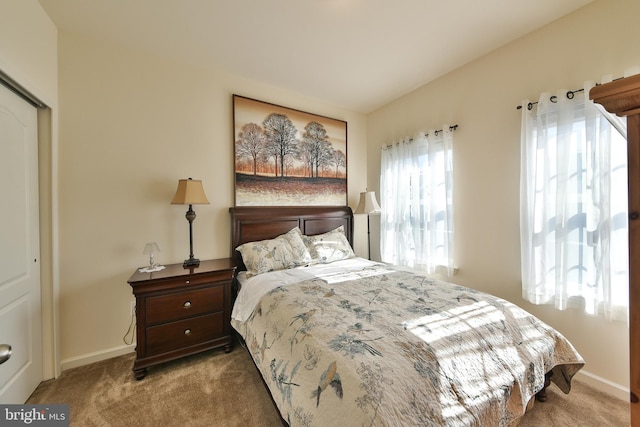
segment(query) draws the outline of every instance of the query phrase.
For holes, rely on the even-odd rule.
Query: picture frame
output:
[[[347,206],[347,122],[233,94],[234,147],[234,170],[235,206]]]

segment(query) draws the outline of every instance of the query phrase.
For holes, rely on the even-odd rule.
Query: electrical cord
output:
[[[132,311],[131,312],[131,322],[127,330],[127,331],[123,337],[123,340],[125,344],[129,345],[133,344],[135,335],[136,328],[135,315],[135,306],[134,306]],[[129,343],[127,340],[127,336],[131,333],[131,338]]]

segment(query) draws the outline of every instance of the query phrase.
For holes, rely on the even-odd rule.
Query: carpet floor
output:
[[[135,380],[131,371],[134,358],[133,353],[65,371],[59,378],[41,383],[26,403],[33,404],[70,404],[70,426],[166,426],[283,426],[281,418],[253,362],[244,347],[236,346],[232,352],[210,351],[150,368],[146,377],[140,381]],[[548,390],[548,401],[544,403],[537,402],[521,421],[521,427],[546,426],[630,426],[628,403],[600,392],[581,382],[574,381],[571,393],[565,396],[553,383]]]

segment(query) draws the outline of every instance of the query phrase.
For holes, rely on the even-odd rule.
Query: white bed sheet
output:
[[[295,284],[308,279],[318,278],[329,283],[348,279],[349,272],[359,271],[365,268],[379,263],[356,257],[325,264],[317,264],[270,272],[247,278],[244,271],[239,273],[238,277],[241,287],[234,305],[231,317],[235,320],[244,322],[248,319],[263,296],[277,287]]]

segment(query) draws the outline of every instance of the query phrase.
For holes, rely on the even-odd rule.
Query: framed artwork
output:
[[[233,94],[234,143],[235,149],[235,206],[343,206],[347,204],[347,122],[280,106]]]

